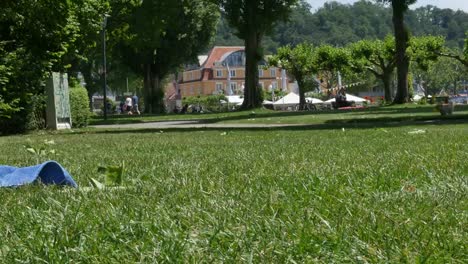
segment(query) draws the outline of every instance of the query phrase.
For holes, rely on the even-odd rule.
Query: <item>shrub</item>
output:
[[[86,89],[80,86],[70,87],[70,101],[72,121],[72,127],[87,127],[90,115],[89,104],[89,99],[88,94]]]
[[[20,111],[20,109],[17,105],[19,101],[19,99],[13,100],[13,102],[8,103],[4,101],[1,95],[0,96],[0,118],[11,118],[12,115],[16,112]]]
[[[37,95],[33,95],[30,100],[29,103],[26,119],[26,130],[37,130],[44,129],[46,126],[46,96],[43,94],[39,94]]]
[[[211,112],[218,112],[227,110],[222,105],[220,101],[222,100],[227,101],[227,98],[223,95],[210,95],[206,96],[202,96],[184,97],[183,100],[183,105],[187,104],[190,105],[198,105],[202,106],[204,110],[207,110]]]
[[[427,99],[428,98],[424,97],[423,98],[422,97],[418,103],[420,105],[426,105],[427,103]]]
[[[10,115],[4,115],[0,116],[0,134],[7,134],[22,133],[28,130],[33,130],[44,129],[46,122],[45,123],[46,108],[45,95],[41,94],[36,95],[29,95],[29,98],[14,100],[15,104],[14,110]],[[17,106],[15,103],[19,102]]]

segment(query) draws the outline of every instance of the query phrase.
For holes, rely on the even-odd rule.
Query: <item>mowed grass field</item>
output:
[[[77,189],[37,186],[0,189],[0,261],[6,263],[25,262],[48,263],[117,263],[196,262],[336,263],[351,262],[467,263],[468,256],[468,124],[446,124],[384,126],[364,129],[348,127],[332,129],[297,128],[217,130],[188,129],[178,130],[78,130],[62,133],[38,133],[20,136],[0,137],[0,163],[19,166],[33,165],[37,160],[22,145],[41,146],[45,140],[56,142],[46,147],[57,152],[41,159],[53,158],[67,168],[81,187],[89,186],[89,177],[99,178],[97,166],[118,165],[125,161],[124,189]]]
[[[407,104],[402,105],[379,107],[371,107],[364,109],[358,109],[351,111],[334,110],[312,111],[297,112],[283,111],[276,111],[265,109],[256,109],[252,111],[240,111],[217,113],[189,114],[139,115],[113,115],[109,116],[108,120],[103,120],[103,116],[95,116],[91,121],[91,125],[112,124],[128,124],[185,120],[196,121],[203,123],[234,124],[238,123],[245,124],[292,124],[315,125],[325,125],[330,126],[353,123],[353,124],[376,123],[379,125],[384,122],[406,122],[444,120],[468,120],[468,105],[456,105],[454,114],[450,116],[441,116],[439,112],[435,109],[435,105],[425,105]]]

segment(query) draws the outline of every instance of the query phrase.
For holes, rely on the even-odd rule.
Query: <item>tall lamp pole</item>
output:
[[[104,120],[107,120],[107,78],[106,59],[106,34],[107,18],[110,16],[106,14],[105,13],[102,25],[102,38],[103,58],[103,94],[104,114]]]

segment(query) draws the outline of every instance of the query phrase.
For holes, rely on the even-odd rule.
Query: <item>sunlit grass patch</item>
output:
[[[34,186],[0,190],[0,259],[8,263],[17,261],[32,262],[204,262],[347,262],[465,262],[468,258],[466,253],[468,193],[468,125],[423,125],[415,127],[393,127],[363,129],[293,130],[273,129],[252,131],[248,130],[190,130],[152,133],[143,131],[83,131],[78,133],[36,134],[23,136],[1,137],[0,163],[25,167],[37,161],[23,147],[28,137],[31,146],[53,140],[54,158],[69,170],[81,187],[90,186],[89,177],[99,179],[98,166],[119,166],[124,161],[123,189],[105,190],[76,190],[53,187]]]

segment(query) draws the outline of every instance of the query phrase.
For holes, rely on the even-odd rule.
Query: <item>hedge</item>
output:
[[[91,113],[89,109],[89,99],[87,91],[84,87],[80,86],[76,86],[74,87],[70,87],[70,91],[69,93],[70,97],[70,101],[72,121],[72,126],[76,128],[81,127],[87,127],[88,123]]]

